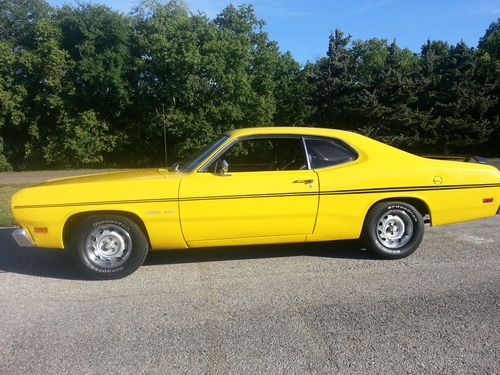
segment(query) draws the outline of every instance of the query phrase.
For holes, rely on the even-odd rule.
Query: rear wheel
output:
[[[368,250],[383,258],[390,259],[394,259],[403,258],[413,253],[418,247],[422,241],[424,230],[424,221],[421,214],[416,208],[409,204],[401,202],[394,201],[392,202],[381,202],[377,204],[371,209],[365,222],[363,237]]]
[[[82,220],[77,227],[71,238],[70,244],[72,253],[76,262],[85,274],[95,279],[116,279],[124,277],[132,273],[143,263],[148,251],[148,242],[145,235],[141,229],[134,221],[122,216],[109,214],[110,215],[92,215]]]

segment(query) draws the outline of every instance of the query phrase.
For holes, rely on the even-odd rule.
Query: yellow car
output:
[[[240,129],[228,132],[193,160],[170,170],[156,169],[123,171],[52,180],[16,193],[11,200],[14,217],[23,226],[12,234],[19,245],[71,249],[78,264],[89,276],[101,279],[124,277],[137,269],[143,262],[149,250],[178,249],[218,246],[363,239],[367,248],[384,258],[402,258],[414,252],[422,240],[425,220],[433,226],[492,216],[499,212],[500,190],[500,173],[495,167],[479,164],[427,159],[397,149],[358,134],[339,130],[291,127]]]

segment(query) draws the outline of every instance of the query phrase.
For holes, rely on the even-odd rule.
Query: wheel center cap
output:
[[[404,222],[398,217],[393,217],[385,223],[383,230],[388,239],[395,240],[400,239],[404,234],[405,226]]]
[[[113,256],[120,252],[120,251],[122,247],[121,245],[122,241],[120,238],[113,236],[110,235],[105,237],[100,240],[97,246],[101,253],[105,256]]]

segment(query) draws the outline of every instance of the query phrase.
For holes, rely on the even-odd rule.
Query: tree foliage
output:
[[[339,127],[355,130],[407,149],[415,151],[421,150],[441,152],[464,152],[464,147],[470,151],[485,151],[484,145],[490,146],[490,153],[498,153],[498,97],[499,79],[498,60],[481,48],[470,48],[463,42],[451,46],[441,41],[427,41],[422,47],[420,54],[415,54],[383,39],[375,39],[351,41],[350,36],[345,36],[339,29],[331,34],[327,57],[321,59],[313,65],[310,80],[314,86],[313,93],[315,112],[312,117],[312,123],[320,126]],[[491,25],[482,41],[483,45],[488,37],[495,38],[494,28],[499,23]]]
[[[0,170],[42,168],[81,167],[100,165],[120,166],[155,165],[163,158],[163,128],[166,128],[169,159],[183,158],[225,130],[248,126],[281,125],[309,125],[350,129],[414,151],[433,150],[441,152],[474,151],[497,153],[500,139],[499,111],[500,75],[500,24],[498,20],[487,29],[476,49],[461,42],[453,46],[441,41],[426,41],[418,55],[384,39],[355,40],[337,29],[329,37],[326,56],[301,66],[288,51],[283,53],[265,31],[265,22],[256,17],[252,6],[227,6],[212,20],[202,13],[192,13],[182,1],[143,0],[128,16],[98,4],[52,7],[42,0],[0,0]]]

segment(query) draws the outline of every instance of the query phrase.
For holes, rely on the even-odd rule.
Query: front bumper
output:
[[[16,242],[20,247],[32,247],[36,246],[23,228],[19,228],[15,230],[14,230],[12,234],[12,236]]]

